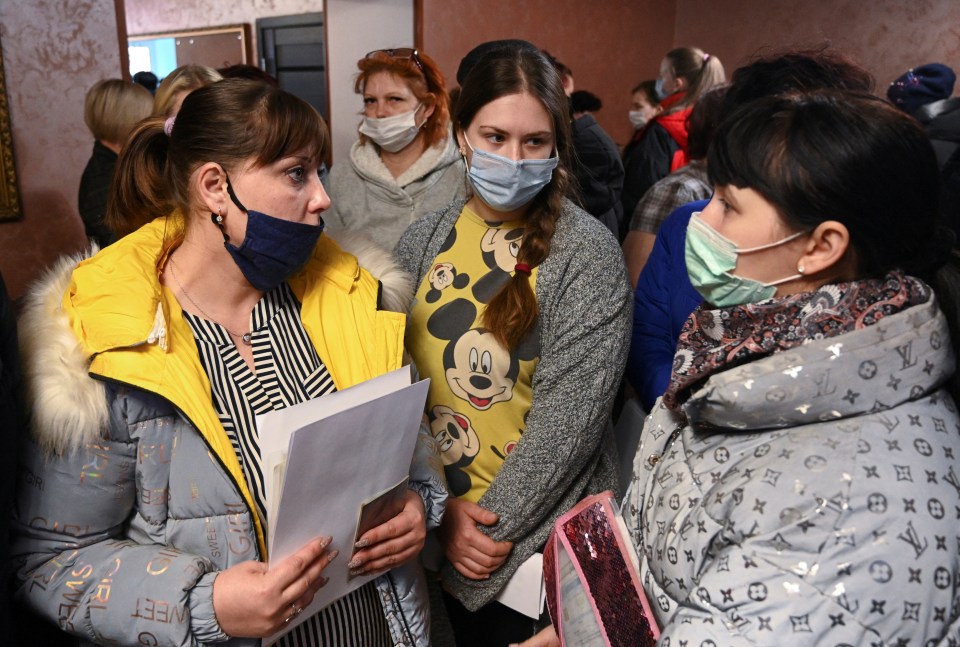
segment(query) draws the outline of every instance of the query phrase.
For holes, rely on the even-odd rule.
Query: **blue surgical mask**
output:
[[[247,214],[248,218],[244,240],[239,247],[232,244],[218,221],[216,213],[212,215],[215,224],[219,226],[224,236],[224,245],[246,279],[259,291],[268,292],[282,283],[299,270],[310,258],[324,227],[323,221],[316,225],[294,222],[270,216],[258,211],[247,210],[237,198],[227,178],[228,194],[236,206]]]
[[[719,308],[758,302],[773,297],[776,292],[776,286],[801,277],[800,273],[767,283],[731,274],[736,267],[739,255],[775,248],[806,234],[802,231],[768,244],[750,248],[739,248],[731,241],[723,236],[704,221],[699,213],[695,213],[690,220],[687,230],[685,246],[685,258],[688,274],[693,286],[706,302]]]
[[[523,159],[517,161],[482,150],[474,149],[464,134],[464,140],[473,153],[467,174],[473,188],[482,201],[493,209],[499,211],[513,211],[529,203],[552,179],[552,173],[558,164],[560,157],[556,156],[546,159]]]

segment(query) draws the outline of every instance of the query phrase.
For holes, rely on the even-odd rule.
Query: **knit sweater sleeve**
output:
[[[432,261],[436,256],[449,231],[453,226],[466,201],[462,199],[454,202],[445,208],[427,215],[415,221],[407,228],[394,249],[394,255],[404,271],[414,278],[414,290],[417,289]]]
[[[582,498],[605,456],[610,456],[612,437],[609,431],[609,418],[614,397],[623,371],[630,334],[631,296],[623,259],[615,239],[604,226],[580,210],[570,208],[562,215],[548,260],[541,265],[537,285],[540,315],[541,354],[533,379],[533,397],[525,431],[479,503],[501,517],[496,526],[480,528],[495,539],[515,542],[508,561],[487,580],[468,580],[451,568],[444,569],[444,579],[468,608],[476,608],[489,601],[499,592],[523,561],[542,548],[557,517]]]

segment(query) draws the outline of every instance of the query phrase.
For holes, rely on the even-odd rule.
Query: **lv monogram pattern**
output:
[[[935,303],[927,303],[883,319],[868,328],[813,342],[713,375],[676,415],[661,406],[648,419],[623,512],[641,554],[641,579],[664,629],[661,645],[960,645],[960,480],[956,460],[960,453],[960,421],[954,401],[938,387],[954,369],[955,355]],[[670,433],[685,417],[689,422],[676,437]]]

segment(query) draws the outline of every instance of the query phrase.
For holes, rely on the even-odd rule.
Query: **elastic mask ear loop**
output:
[[[224,240],[225,247],[229,242],[229,237],[226,232],[223,223],[222,209],[218,209],[217,214],[211,213],[211,221],[219,228]],[[228,194],[231,200],[242,212],[247,213],[248,211],[238,199],[234,191],[228,175],[225,170],[226,183]]]
[[[225,247],[229,242],[229,237],[226,232],[223,223],[222,209],[218,208],[218,213],[211,213],[211,220],[219,229],[223,237]]]
[[[751,253],[779,246],[784,244],[809,233],[809,231],[801,231],[794,234],[774,242],[759,246],[748,248],[736,249],[737,254]]]
[[[226,178],[226,182],[228,194],[232,201],[242,212],[247,213],[248,211],[244,205],[240,202],[236,195],[234,191],[228,175],[227,176],[225,172]]]
[[[809,231],[801,231],[775,242],[755,247],[737,250],[737,254],[749,253],[759,251],[776,247],[787,243],[809,233]],[[779,279],[771,282],[763,283],[763,287],[774,287],[802,277],[803,271],[802,266],[798,266],[796,274]]]

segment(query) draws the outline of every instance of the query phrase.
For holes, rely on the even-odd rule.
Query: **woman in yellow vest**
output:
[[[123,239],[89,259],[64,259],[33,291],[25,311],[23,349],[32,410],[32,441],[23,459],[14,525],[19,601],[64,630],[97,644],[128,645],[258,644],[303,611],[326,581],[322,571],[334,559],[347,560],[355,573],[386,573],[324,609],[283,638],[280,645],[426,645],[429,621],[419,566],[411,562],[423,545],[426,528],[438,524],[445,496],[437,453],[426,430],[415,454],[404,510],[361,537],[352,560],[319,536],[294,555],[267,567],[265,498],[255,415],[313,399],[400,367],[405,316],[384,307],[404,300],[402,273],[377,261],[395,280],[381,282],[322,233],[321,213],[331,204],[317,176],[329,142],[324,120],[308,104],[278,89],[254,81],[228,79],[190,93],[176,117],[141,121],[120,157],[108,218]]]

